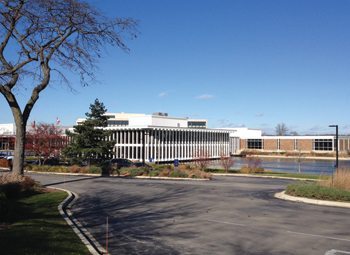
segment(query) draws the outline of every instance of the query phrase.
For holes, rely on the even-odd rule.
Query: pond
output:
[[[308,159],[302,158],[299,163],[298,159],[271,158],[270,158],[261,158],[261,165],[265,170],[269,170],[279,172],[290,172],[297,173],[300,166],[300,173],[331,175],[334,170],[335,160],[322,160]],[[235,163],[232,169],[239,169],[243,166],[248,165],[248,158],[233,157]],[[345,167],[350,169],[350,160],[339,160],[339,167]],[[219,160],[215,160],[211,166],[221,168]]]

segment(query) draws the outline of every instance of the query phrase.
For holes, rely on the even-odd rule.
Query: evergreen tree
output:
[[[107,126],[107,120],[108,118],[104,115],[107,111],[103,103],[96,99],[95,99],[94,103],[90,105],[90,111],[85,114],[87,118],[83,123],[74,126],[74,132],[67,132],[67,135],[71,137],[71,142],[64,151],[64,154],[68,157],[72,159],[76,159],[79,161],[86,161],[90,164],[92,162],[100,162],[104,160],[109,159],[114,145],[114,141],[108,141],[107,139],[111,134],[111,132],[102,128]]]

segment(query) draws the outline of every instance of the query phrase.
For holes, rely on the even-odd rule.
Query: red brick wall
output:
[[[277,139],[264,139],[263,142],[263,149],[266,150],[277,150]]]
[[[246,149],[246,141],[248,140],[244,139],[240,139],[240,149]]]
[[[313,147],[313,140],[311,139],[298,139],[298,148],[296,149],[303,151],[312,151]]]
[[[294,139],[280,139],[280,150],[289,151],[294,151]]]

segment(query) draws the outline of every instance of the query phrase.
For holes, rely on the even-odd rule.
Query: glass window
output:
[[[262,149],[262,139],[248,139],[247,142],[247,148],[250,149]]]
[[[205,128],[206,126],[206,122],[204,121],[189,121],[188,123],[188,127],[195,128]]]
[[[127,120],[108,120],[108,126],[127,126],[129,125],[129,121]]]
[[[333,146],[332,139],[315,139],[314,142],[314,150],[321,151],[331,151],[333,150]]]

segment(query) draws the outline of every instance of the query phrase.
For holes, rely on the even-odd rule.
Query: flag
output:
[[[60,121],[61,122],[59,118],[57,116],[56,119],[56,125],[60,125]]]

